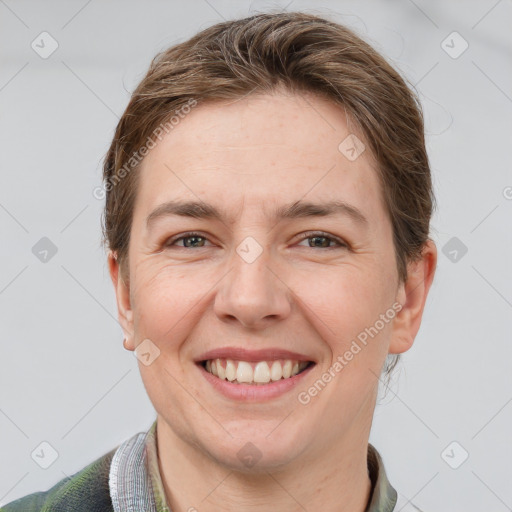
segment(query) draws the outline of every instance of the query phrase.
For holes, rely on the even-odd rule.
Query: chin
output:
[[[287,436],[285,442],[278,437],[274,438],[268,436],[268,431],[261,431],[253,436],[249,432],[245,435],[236,436],[211,445],[211,439],[207,440],[208,445],[204,447],[216,462],[230,470],[234,471],[254,474],[281,469],[292,463],[304,448],[304,438],[294,441],[293,437]]]

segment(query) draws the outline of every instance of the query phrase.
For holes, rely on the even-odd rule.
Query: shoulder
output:
[[[0,512],[114,512],[110,496],[109,481],[110,463],[117,448],[114,448],[72,476],[64,478],[47,491],[36,492],[18,499],[0,508]]]

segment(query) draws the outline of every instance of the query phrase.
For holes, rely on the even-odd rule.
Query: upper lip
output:
[[[278,348],[273,348],[254,350],[249,350],[239,347],[223,347],[207,351],[195,359],[195,362],[201,362],[214,359],[230,359],[250,362],[279,360],[278,359],[305,361],[314,361],[312,357],[302,354]]]

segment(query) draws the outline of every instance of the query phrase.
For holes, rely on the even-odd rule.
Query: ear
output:
[[[408,276],[406,282],[401,284],[397,293],[397,301],[402,305],[402,309],[398,313],[395,318],[393,324],[393,330],[389,350],[389,354],[397,354],[402,353],[410,349],[419,330],[424,308],[429,290],[433,281],[437,262],[437,249],[433,240],[428,240],[423,249],[421,258],[417,261],[409,263],[407,268],[408,272]]]
[[[110,275],[115,289],[118,312],[118,316],[119,322],[123,330],[124,335],[126,339],[125,346],[128,350],[135,350],[133,331],[133,313],[131,308],[130,289],[129,285],[124,280],[116,254],[112,251],[109,251],[108,258],[108,263]]]

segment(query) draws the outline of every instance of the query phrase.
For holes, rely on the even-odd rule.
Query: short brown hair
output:
[[[203,30],[191,38],[160,53],[152,60],[149,70],[134,92],[117,126],[113,140],[104,161],[103,174],[106,201],[103,216],[103,243],[116,254],[122,273],[127,276],[127,259],[140,156],[138,152],[162,124],[192,102],[236,100],[250,94],[271,93],[284,86],[288,91],[315,93],[343,107],[358,129],[376,162],[384,200],[392,223],[399,283],[407,279],[407,263],[418,259],[429,236],[429,227],[435,201],[424,137],[424,127],[420,101],[396,70],[374,49],[348,28],[318,16],[301,12],[262,13],[239,20],[222,22]],[[398,362],[399,355],[385,369],[388,374]]]

